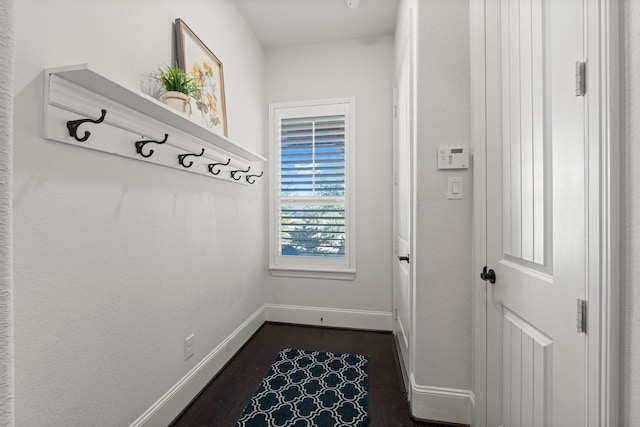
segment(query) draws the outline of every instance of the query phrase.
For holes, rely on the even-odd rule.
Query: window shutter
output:
[[[323,205],[307,203],[309,204],[295,204],[281,205],[280,217],[281,215],[280,247],[281,255],[288,256],[318,256],[343,258],[345,254],[345,225],[344,204]]]
[[[345,120],[344,115],[335,116],[304,118],[282,119],[280,130],[280,197],[303,196],[345,196]]]
[[[345,251],[345,115],[331,115],[314,117],[286,118],[280,121],[279,144],[280,218],[279,247],[281,256],[306,256],[344,258]]]

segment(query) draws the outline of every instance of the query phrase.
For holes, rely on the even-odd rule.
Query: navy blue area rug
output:
[[[280,352],[237,422],[235,427],[262,427],[267,426],[307,427],[366,426],[368,421],[368,357],[360,355],[309,351],[286,348]]]

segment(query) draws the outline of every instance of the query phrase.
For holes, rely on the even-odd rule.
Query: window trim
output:
[[[355,121],[356,115],[356,102],[354,97],[321,100],[274,103],[269,104],[269,179],[270,183],[269,200],[269,270],[272,276],[281,277],[292,277],[346,280],[354,280],[356,275],[356,207],[355,162],[356,131]],[[345,118],[345,168],[345,181],[346,195],[344,200],[346,215],[346,243],[345,258],[336,259],[324,258],[311,259],[307,257],[296,258],[280,256],[278,248],[279,242],[278,232],[279,182],[279,167],[278,146],[279,142],[278,128],[275,122],[278,110],[331,107],[344,106]]]

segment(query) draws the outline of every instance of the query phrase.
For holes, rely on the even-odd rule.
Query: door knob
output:
[[[405,262],[410,263],[410,258],[408,253],[406,256],[398,256],[398,260],[401,261],[407,261]]]
[[[484,266],[483,270],[480,276],[482,280],[487,281],[488,281],[493,284],[496,280],[496,276],[494,270],[492,269],[487,270],[487,266]]]

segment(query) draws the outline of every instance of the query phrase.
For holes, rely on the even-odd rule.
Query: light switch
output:
[[[447,188],[447,199],[454,200],[463,199],[464,196],[463,191],[463,177],[448,177]]]

